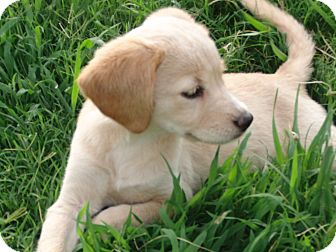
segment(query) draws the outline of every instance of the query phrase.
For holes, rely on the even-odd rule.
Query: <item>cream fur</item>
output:
[[[181,174],[181,185],[189,198],[198,190],[208,174],[208,168],[218,143],[228,143],[222,146],[220,155],[222,160],[233,150],[243,132],[232,121],[249,110],[254,115],[254,120],[248,131],[252,132],[245,155],[252,156],[255,164],[261,164],[268,154],[274,154],[271,125],[275,92],[280,90],[275,110],[275,116],[281,139],[285,139],[283,131],[291,129],[295,100],[298,84],[308,80],[311,72],[310,66],[314,51],[314,44],[304,28],[289,15],[263,0],[243,0],[242,3],[259,17],[270,20],[282,32],[288,34],[289,58],[275,74],[222,74],[222,64],[214,43],[203,26],[199,25],[184,11],[172,8],[160,10],[151,15],[142,25],[116,40],[111,41],[98,50],[94,58],[83,70],[78,81],[83,92],[88,98],[81,111],[71,145],[71,150],[60,195],[57,201],[49,208],[38,245],[38,251],[43,252],[71,251],[76,244],[75,221],[78,211],[86,201],[90,201],[90,209],[96,223],[104,222],[120,228],[131,210],[147,224],[158,218],[158,210],[165,199],[170,195],[172,188],[171,177],[162,156],[168,160],[175,174]],[[326,116],[324,109],[306,94],[305,88],[301,87],[299,102],[299,126],[303,142],[308,131],[307,144],[312,140]],[[199,85],[204,88],[204,96],[193,99],[187,99],[181,96],[181,92],[190,92]]]

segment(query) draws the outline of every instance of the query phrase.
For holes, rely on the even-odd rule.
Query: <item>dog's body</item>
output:
[[[222,146],[220,156],[223,160],[237,145],[238,140],[230,141],[241,135],[253,120],[247,110],[253,114],[254,120],[248,131],[252,132],[245,155],[252,156],[256,164],[274,153],[272,133],[273,102],[278,89],[278,98],[274,113],[281,140],[285,139],[284,129],[290,130],[293,122],[295,98],[299,84],[308,80],[311,72],[310,66],[314,51],[314,45],[304,28],[290,16],[263,0],[243,0],[243,4],[262,18],[268,19],[288,35],[289,53],[288,59],[275,74],[221,74],[220,60],[213,43],[208,37],[206,29],[198,24],[185,12],[170,8],[161,10],[151,15],[143,25],[123,37],[110,42],[97,52],[95,57],[81,73],[78,82],[87,99],[79,115],[76,132],[73,137],[68,165],[59,198],[48,211],[39,243],[38,251],[71,251],[76,244],[75,221],[78,211],[86,201],[90,201],[90,209],[96,223],[107,223],[120,228],[131,210],[147,224],[158,217],[158,211],[163,201],[169,197],[172,190],[171,176],[163,157],[167,160],[176,175],[181,174],[181,185],[189,198],[208,176],[208,168],[218,143],[228,143]],[[302,86],[300,93],[298,119],[302,141],[309,144],[326,117],[324,109],[310,98]],[[331,130],[336,133],[335,127]]]

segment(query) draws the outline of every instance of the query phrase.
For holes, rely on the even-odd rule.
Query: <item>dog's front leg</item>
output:
[[[96,167],[88,161],[74,162],[70,160],[63,183],[59,198],[48,210],[38,245],[37,252],[68,252],[73,250],[78,240],[76,233],[76,220],[78,212],[86,201],[90,203],[90,214],[93,214],[103,207],[102,198],[106,191],[108,177],[104,171]]]
[[[59,252],[72,251],[72,249],[75,245],[77,241],[76,230],[76,215],[80,207],[68,204],[61,200],[57,200],[48,210],[45,221],[42,228],[42,232],[38,244],[37,252],[51,251]]]
[[[159,218],[159,209],[162,205],[162,201],[149,201],[149,202],[134,204],[124,204],[110,207],[100,212],[92,221],[97,224],[101,224],[105,223],[112,226],[117,229],[121,229],[123,225],[127,219],[131,210],[142,222],[147,224],[151,223]],[[132,224],[136,225],[140,224],[137,219],[132,216]]]

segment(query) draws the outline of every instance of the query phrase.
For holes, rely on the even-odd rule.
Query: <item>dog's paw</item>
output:
[[[119,230],[121,230],[130,213],[131,209],[132,208],[128,205],[120,205],[116,206],[113,206],[103,210],[96,215],[93,219],[92,222],[95,224],[107,224]],[[131,220],[134,221],[134,218]]]

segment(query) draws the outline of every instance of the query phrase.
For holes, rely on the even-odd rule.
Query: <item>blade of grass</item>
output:
[[[73,112],[75,112],[78,96],[79,92],[79,88],[77,83],[77,79],[79,75],[82,61],[82,50],[86,48],[88,49],[92,48],[94,44],[91,39],[87,39],[83,41],[77,49],[76,56],[74,71],[74,79],[71,96],[71,107]]]

